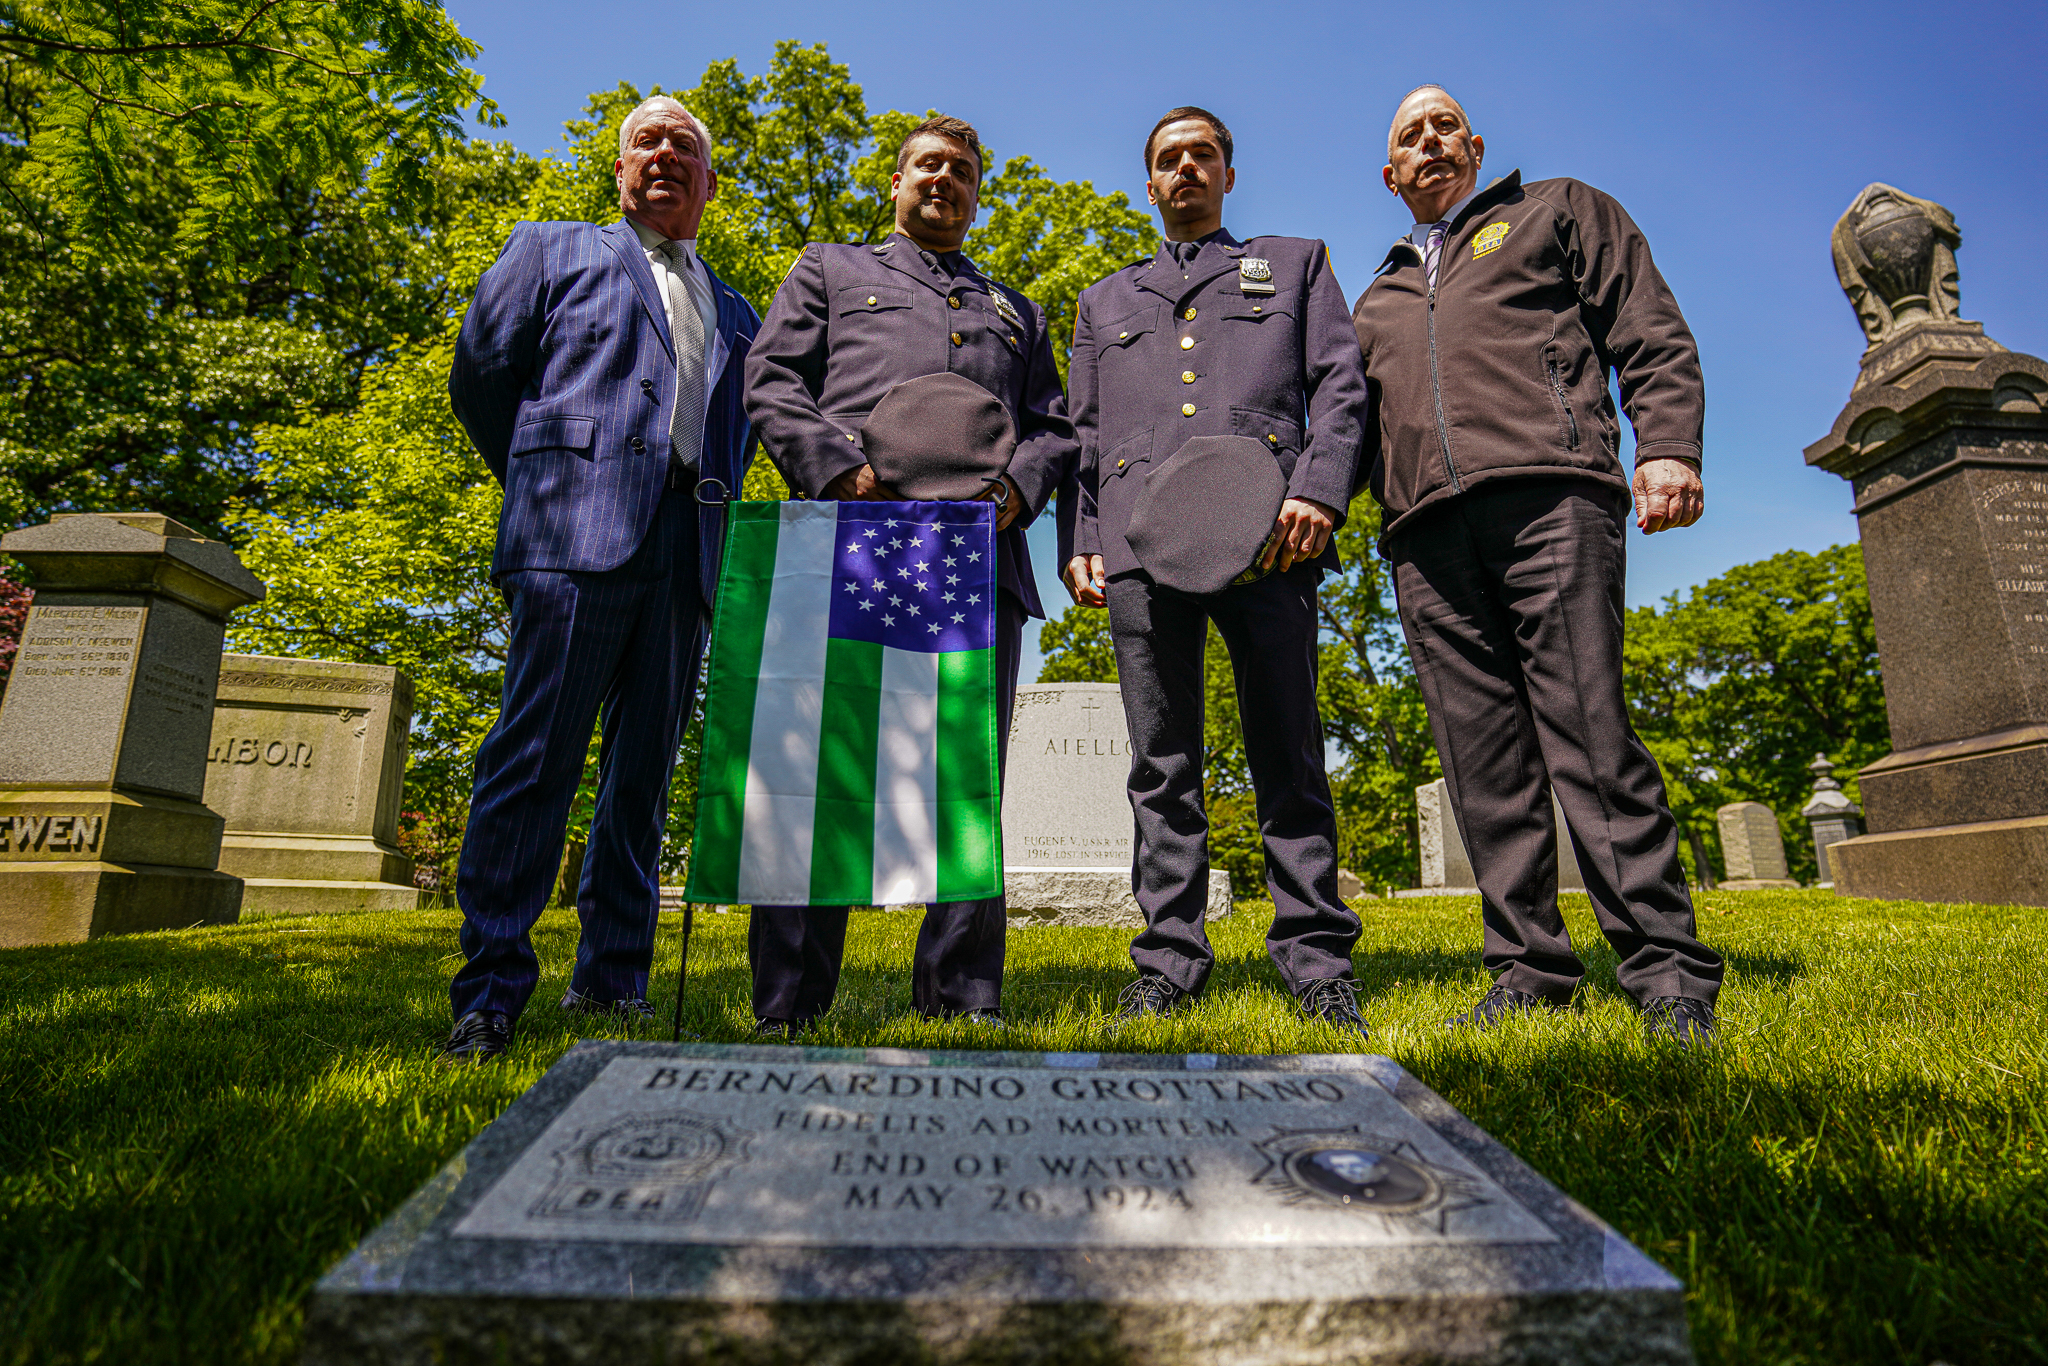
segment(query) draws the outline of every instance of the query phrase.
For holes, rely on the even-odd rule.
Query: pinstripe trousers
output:
[[[577,900],[581,932],[571,987],[601,1002],[645,997],[658,911],[658,862],[673,764],[695,686],[705,629],[698,584],[697,511],[690,489],[669,489],[638,550],[619,568],[602,572],[514,571],[499,581],[510,605],[511,631],[500,716],[478,752],[471,810],[458,870],[457,899],[465,916],[459,941],[467,959],[450,984],[453,1014],[492,1009],[517,1017],[538,982],[538,964],[528,936],[554,885],[564,833],[594,723],[601,714],[600,784]]]
[[[757,906],[751,908],[748,943],[755,1017],[809,1023],[830,1008],[838,984],[848,916],[847,907]],[[912,965],[912,1006],[920,1014],[936,1017],[999,1008],[1007,929],[1004,897],[928,905],[920,930]],[[998,596],[995,660],[1002,719],[999,768],[1005,768],[1009,724],[1015,701],[1025,608],[1010,592]]]

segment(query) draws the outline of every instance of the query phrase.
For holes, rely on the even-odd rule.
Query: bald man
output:
[[[1614,199],[1572,178],[1523,184],[1518,172],[1479,186],[1485,146],[1459,102],[1439,86],[1423,85],[1401,101],[1390,127],[1384,183],[1412,212],[1415,228],[1396,242],[1353,311],[1374,410],[1367,432],[1370,487],[1385,509],[1380,550],[1392,561],[1401,619],[1427,705],[1451,801],[1483,896],[1484,962],[1496,980],[1484,999],[1452,1023],[1486,1028],[1513,1014],[1566,1008],[1584,974],[1557,909],[1557,847],[1549,796],[1557,796],[1600,924],[1619,956],[1618,980],[1644,1013],[1649,1034],[1689,1045],[1711,1041],[1722,959],[1699,942],[1660,771],[1629,723],[1621,685],[1626,528],[1630,513],[1643,534],[1692,525],[1702,515],[1703,386],[1696,344],[1641,232]],[[1621,468],[1611,372],[1637,437],[1633,478]]]

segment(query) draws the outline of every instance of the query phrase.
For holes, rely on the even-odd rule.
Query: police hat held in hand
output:
[[[971,501],[983,498],[991,485],[1007,488],[1000,482],[1015,452],[1016,440],[1010,416],[1001,401],[974,381],[955,373],[938,373],[909,380],[892,387],[876,405],[861,430],[863,449],[877,479],[908,499],[923,501]]]
[[[1215,593],[1234,583],[1255,581],[1267,572],[1258,563],[1273,533],[1286,492],[1286,479],[1271,455],[1257,440],[1241,436],[1208,436],[1189,439],[1161,467],[1149,473],[1133,507],[1125,536],[1141,565],[1156,584],[1192,594]]]

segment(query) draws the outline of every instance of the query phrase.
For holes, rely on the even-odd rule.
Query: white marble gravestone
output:
[[[1789,876],[1780,828],[1774,812],[1768,806],[1755,802],[1740,802],[1721,806],[1716,812],[1726,878],[1718,885],[1720,890],[1756,890],[1799,887],[1799,883]]]
[[[1452,809],[1445,780],[1441,779],[1416,788],[1419,822],[1421,887],[1396,892],[1395,896],[1479,895],[1476,879]],[[1559,889],[1563,891],[1583,891],[1585,886],[1562,812],[1553,795],[1553,817],[1557,830]]]
[[[955,1053],[582,1042],[316,1287],[307,1317],[306,1362],[542,1363],[573,1341],[577,1360],[1267,1363],[1689,1363],[1681,1285],[1386,1057]]]
[[[1012,716],[1002,810],[1007,913],[1016,923],[1141,926],[1144,920],[1132,893],[1133,817],[1127,794],[1130,754],[1128,733],[1117,684],[1059,683],[1019,687]],[[1220,869],[1210,870],[1207,919],[1226,917],[1232,910],[1229,876]]]

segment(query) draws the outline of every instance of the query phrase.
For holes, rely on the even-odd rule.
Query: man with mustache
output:
[[[976,216],[984,166],[977,131],[959,119],[936,115],[913,130],[900,145],[892,187],[896,230],[876,246],[816,243],[806,246],[775,297],[748,359],[747,403],[766,449],[798,498],[891,500],[901,496],[877,478],[863,451],[863,424],[885,395],[904,382],[932,375],[962,375],[1001,401],[1017,444],[1001,485],[985,496],[1000,499],[996,663],[1006,740],[1018,673],[1024,619],[1044,616],[1030,570],[1024,532],[1071,469],[1074,440],[1042,310],[1021,293],[989,279],[959,250]],[[807,1027],[829,1008],[837,988],[848,908],[753,906],[748,943],[758,1032],[786,1037]],[[929,905],[919,935],[912,971],[912,1004],[923,1015],[998,1023],[1006,928],[1003,898]]]
[[[1145,141],[1148,198],[1158,209],[1167,241],[1152,258],[1132,263],[1089,288],[1079,299],[1070,377],[1080,458],[1072,555],[1064,574],[1077,602],[1108,609],[1133,754],[1129,787],[1137,833],[1133,891],[1147,923],[1130,950],[1139,975],[1119,996],[1122,1019],[1168,1015],[1200,996],[1215,962],[1204,928],[1209,862],[1202,788],[1205,637],[1212,620],[1230,651],[1275,915],[1267,950],[1304,1015],[1365,1035],[1349,956],[1361,923],[1337,896],[1336,829],[1317,707],[1317,583],[1339,563],[1331,541],[1350,501],[1365,409],[1364,380],[1342,293],[1320,241],[1278,236],[1239,241],[1222,227],[1225,197],[1235,185],[1232,136],[1217,115],[1186,106],[1167,112]],[[1286,491],[1262,557],[1215,592],[1186,591],[1155,579],[1132,541],[1147,483],[1186,472],[1190,458],[1232,445],[1254,462],[1270,458],[1281,474],[1251,466]],[[1167,533],[1189,536],[1198,554],[1205,511],[1189,507]]]
[[[1400,611],[1454,809],[1483,896],[1484,958],[1495,984],[1456,1024],[1489,1027],[1516,1013],[1564,1010],[1584,974],[1557,909],[1557,854],[1549,794],[1555,790],[1601,927],[1619,955],[1618,979],[1643,1011],[1649,1034],[1689,1045],[1710,1042],[1723,960],[1699,942],[1660,772],[1629,723],[1621,686],[1626,516],[1645,533],[1692,525],[1702,514],[1703,383],[1695,342],[1637,227],[1614,199],[1574,179],[1522,183],[1518,172],[1479,188],[1484,146],[1459,103],[1440,87],[1425,84],[1402,100],[1391,125],[1384,181],[1412,212],[1416,227],[1396,243],[1353,312],[1375,410],[1368,428],[1370,484],[1386,511],[1381,547],[1393,564]],[[1613,371],[1637,438],[1632,481],[1618,462],[1619,429],[1607,382]]]
[[[657,95],[622,120],[615,172],[623,221],[605,227],[579,222],[519,223],[480,283],[459,335],[449,386],[454,411],[505,492],[491,577],[507,599],[511,621],[501,710],[477,757],[473,799],[457,877],[465,961],[450,986],[456,1025],[443,1053],[481,1061],[502,1054],[539,974],[528,934],[553,885],[567,818],[596,718],[603,715],[599,794],[577,900],[582,932],[564,1010],[644,1022],[654,1015],[645,997],[658,911],[658,863],[671,771],[693,692],[719,566],[725,492],[737,488],[752,443],[739,380],[756,315],[695,253],[698,224],[717,187],[708,132],[678,101]]]

